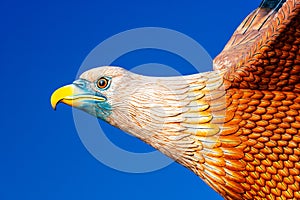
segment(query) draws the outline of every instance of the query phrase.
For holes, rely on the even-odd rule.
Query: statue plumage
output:
[[[214,71],[179,77],[149,77],[135,74],[118,67],[102,67],[93,69],[84,73],[72,84],[56,90],[51,97],[51,103],[54,108],[60,102],[70,105],[85,111],[139,138],[191,170],[226,199],[300,199],[300,46],[300,0],[264,0],[259,7],[248,16],[238,28],[224,49],[214,60]]]

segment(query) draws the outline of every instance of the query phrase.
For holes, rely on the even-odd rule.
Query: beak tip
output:
[[[51,101],[51,106],[54,111],[56,111],[57,104],[52,102]]]
[[[60,101],[56,98],[54,98],[54,95],[52,95],[50,101],[51,106],[54,111],[56,110],[57,105],[59,102]]]
[[[72,84],[71,85],[67,85],[60,88],[53,92],[50,98],[50,102],[53,110],[55,111],[57,106],[60,102],[64,102],[64,98],[67,96],[69,96],[73,95],[74,87]]]

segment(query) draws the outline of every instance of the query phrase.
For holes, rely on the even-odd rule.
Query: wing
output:
[[[214,59],[215,70],[224,69],[225,73],[224,78],[226,85],[226,120],[223,126],[224,131],[220,132],[221,150],[226,153],[230,152],[235,156],[215,158],[218,162],[223,164],[221,169],[226,171],[221,178],[223,182],[215,178],[210,185],[226,199],[300,199],[300,116],[300,0],[289,0],[285,2],[278,0],[267,0],[262,2],[259,8],[248,16],[236,31],[220,55]],[[227,144],[228,140],[232,144],[240,139],[240,144],[233,147]],[[215,170],[214,174],[218,174],[217,169],[216,165],[210,168]]]
[[[258,9],[252,12],[237,29],[224,49],[214,60],[214,69],[227,69],[227,73],[223,77],[229,82],[229,87],[249,89],[294,91],[299,93],[300,89],[300,1],[298,0],[288,0],[285,2],[282,0],[266,0],[261,3]]]

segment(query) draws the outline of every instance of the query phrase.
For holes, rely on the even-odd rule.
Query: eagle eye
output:
[[[98,79],[97,84],[96,84],[99,89],[107,89],[109,87],[110,83],[110,78],[106,77],[102,77]]]

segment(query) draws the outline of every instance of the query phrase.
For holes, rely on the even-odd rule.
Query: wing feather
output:
[[[227,69],[227,73],[223,77],[230,83],[229,87],[249,89],[259,89],[291,91],[299,92],[300,90],[300,1],[298,0],[288,0],[285,2],[281,0],[264,0],[259,8],[252,12],[237,29],[222,52],[214,59],[214,67],[216,70],[221,69]]]

